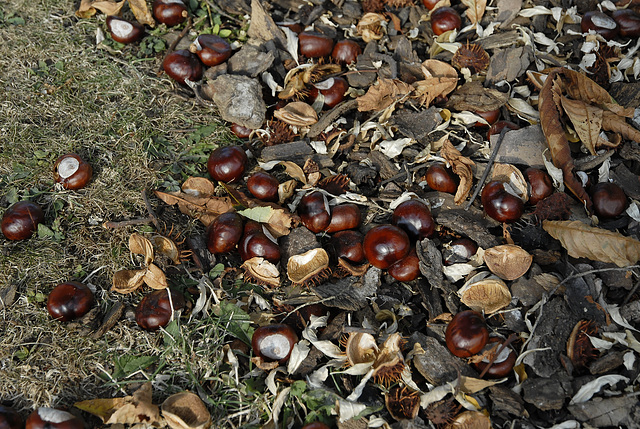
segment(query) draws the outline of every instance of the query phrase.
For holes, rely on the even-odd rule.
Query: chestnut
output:
[[[476,122],[475,127],[485,127],[490,126],[497,122],[500,116],[500,109],[495,109],[488,111],[475,111],[474,113],[487,121],[489,125],[480,122]]]
[[[612,17],[619,26],[619,34],[624,37],[636,37],[640,36],[640,15],[635,10],[631,9],[621,9],[613,12]]]
[[[136,42],[143,37],[145,31],[143,25],[136,21],[131,22],[119,17],[111,15],[106,18],[106,24],[111,36],[114,41],[125,44]]]
[[[417,200],[410,200],[402,203],[395,208],[392,217],[392,224],[398,226],[406,232],[412,241],[420,240],[433,235],[435,228],[435,223],[428,207],[423,203]]]
[[[331,233],[356,228],[360,225],[361,219],[361,212],[357,205],[348,203],[334,206],[331,210],[331,219],[329,224],[326,229],[326,232]]]
[[[425,176],[426,181],[429,187],[433,190],[453,194],[456,192],[458,184],[456,179],[452,174],[449,169],[447,169],[443,163],[435,163],[428,167]]]
[[[605,219],[610,219],[615,218],[622,214],[627,208],[629,204],[627,197],[623,190],[619,186],[614,183],[608,182],[601,182],[592,187],[591,196],[595,213],[598,216]]]
[[[24,422],[22,418],[19,413],[12,408],[7,406],[0,405],[0,429],[22,429],[24,426]]]
[[[368,231],[363,242],[363,249],[366,257],[372,266],[382,269],[386,269],[396,262],[404,258],[410,251],[410,243],[409,238],[406,232],[398,227],[393,225],[386,224],[377,226]]]
[[[504,128],[508,128],[510,130],[517,130],[521,128],[518,125],[510,121],[503,120],[494,123],[490,128],[487,134],[487,140],[491,141],[491,136],[499,134]]]
[[[226,253],[232,251],[236,246],[240,240],[243,234],[243,222],[241,217],[235,212],[230,212],[219,215],[210,225],[207,234],[207,247],[210,252],[214,254]]]
[[[507,346],[495,358],[491,366],[484,375],[484,377],[493,379],[506,377],[513,370],[517,357],[515,352],[511,347]],[[503,340],[498,337],[490,337],[487,343],[481,352],[488,351],[495,347],[496,344],[498,344],[496,351],[500,349]],[[489,359],[486,358],[478,362],[474,362],[472,365],[479,373],[483,372],[489,363]]]
[[[522,215],[524,211],[524,204],[521,198],[506,191],[504,187],[504,183],[500,181],[491,181],[484,186],[481,195],[481,200],[485,211],[487,215],[499,222],[511,223],[517,221]]]
[[[84,429],[84,423],[80,419],[69,412],[53,408],[43,407],[39,407],[30,414],[26,421],[25,429]]]
[[[299,34],[299,50],[300,54],[308,58],[316,58],[328,56],[332,53],[334,42],[331,38],[317,32],[310,31],[306,31]]]
[[[7,209],[2,218],[1,225],[1,230],[4,236],[10,240],[22,240],[30,238],[37,229],[39,223],[44,222],[44,214],[39,205],[30,201],[21,201],[14,204]]]
[[[606,14],[600,11],[589,11],[584,14],[581,21],[581,31],[586,34],[589,30],[593,30],[604,38],[608,40],[614,39],[618,34],[620,29],[615,20]]]
[[[469,357],[478,353],[484,348],[489,338],[489,331],[482,315],[476,311],[466,310],[456,314],[448,325],[445,334],[446,345],[452,354],[459,357]]]
[[[461,28],[462,21],[460,16],[456,10],[450,7],[444,6],[446,7],[440,7],[431,12],[431,27],[435,36],[440,35],[448,31]]]
[[[52,318],[63,322],[73,320],[82,317],[90,310],[94,300],[94,296],[91,290],[85,284],[75,281],[71,281],[59,284],[53,289],[49,295],[47,303],[47,309]]]
[[[266,361],[276,361],[282,363],[287,361],[295,344],[297,343],[298,338],[295,332],[290,326],[283,324],[274,324],[257,328],[254,332],[251,341],[254,354]]]
[[[61,183],[65,189],[75,190],[83,188],[92,179],[92,168],[90,164],[82,159],[80,156],[74,153],[71,153],[60,156],[56,161],[54,165],[54,179],[57,183]]]
[[[432,10],[439,1],[440,0],[422,0],[422,4],[429,10]]]
[[[255,197],[263,201],[274,202],[278,200],[278,193],[279,183],[277,179],[267,172],[257,172],[252,174],[247,181],[247,187],[250,193]]]
[[[341,40],[335,44],[331,54],[331,58],[336,62],[340,64],[349,64],[353,63],[357,61],[357,56],[361,54],[362,50],[358,43],[352,40]]]
[[[165,326],[170,322],[173,312],[181,309],[185,307],[185,299],[183,294],[167,287],[166,289],[156,290],[146,295],[140,302],[135,312],[135,318],[136,322],[141,328],[149,331],[153,331]]]
[[[331,429],[327,425],[321,422],[312,422],[314,423],[310,423],[302,427],[302,429]]]
[[[324,231],[329,226],[331,218],[328,203],[325,195],[318,191],[314,191],[305,195],[301,200],[298,206],[297,212],[301,219],[301,223],[311,231],[317,233]]]
[[[197,37],[189,48],[190,51],[198,56],[204,65],[209,66],[215,66],[220,64],[227,60],[231,55],[232,52],[231,47],[227,41],[218,35],[208,34],[204,34]]]
[[[174,26],[184,22],[188,15],[186,5],[180,0],[155,0],[152,6],[153,15],[157,21],[168,26]]]
[[[537,168],[529,167],[524,171],[524,175],[530,186],[530,191],[529,204],[535,205],[543,199],[551,195],[554,191],[553,183],[552,179],[548,173]]]
[[[242,260],[245,261],[254,257],[262,257],[270,262],[276,264],[280,261],[281,253],[278,244],[271,240],[262,230],[261,226],[255,222],[247,222],[243,236],[238,246],[239,253]]]
[[[336,257],[345,259],[353,263],[358,264],[365,262],[365,256],[362,244],[363,240],[363,236],[360,232],[351,230],[346,230],[344,231],[340,231],[334,234],[331,239],[331,243],[335,252]]]
[[[188,50],[184,49],[180,49],[173,52],[166,56],[163,62],[163,69],[171,78],[181,84],[185,84],[186,79],[193,82],[199,81],[202,77],[203,73],[203,66],[199,58]]]
[[[393,278],[399,281],[406,282],[412,281],[420,275],[419,262],[415,248],[413,248],[409,253],[409,254],[389,267],[388,272]]]
[[[230,183],[235,182],[240,179],[245,170],[248,158],[243,149],[239,146],[224,146],[216,149],[211,153],[208,159],[207,168],[210,175],[214,180]]]
[[[456,263],[465,262],[472,258],[478,250],[478,246],[474,241],[467,238],[461,238],[452,241],[447,249],[443,253],[443,261],[444,265],[451,265]]]
[[[249,138],[253,130],[251,129],[235,123],[233,123],[230,128],[231,132],[234,134],[239,138]]]
[[[333,77],[313,85],[310,90],[309,95],[310,100],[315,101],[319,94],[324,95],[324,108],[330,109],[334,107],[342,101],[343,101],[345,94],[349,87],[347,81],[341,77]]]

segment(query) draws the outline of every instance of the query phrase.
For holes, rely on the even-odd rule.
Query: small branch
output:
[[[161,231],[161,227],[156,214],[151,205],[147,196],[146,190],[142,190],[142,197],[150,217],[151,221],[154,225],[158,231]]]
[[[133,225],[138,225],[151,223],[153,221],[151,217],[146,217],[144,218],[139,218],[121,221],[109,221],[105,222],[102,226],[107,229],[115,229]]]
[[[517,339],[517,334],[512,333],[500,346],[494,355],[493,355],[488,364],[480,374],[478,378],[482,379],[483,377],[493,365],[495,360],[502,352],[508,346]]]

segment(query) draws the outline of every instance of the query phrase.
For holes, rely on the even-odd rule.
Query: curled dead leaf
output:
[[[475,25],[481,21],[484,15],[487,1],[485,0],[460,0],[466,7],[467,5],[466,15],[470,22]]]
[[[183,391],[169,396],[161,405],[162,414],[165,420],[171,429],[204,429],[210,426],[211,420],[211,416],[202,400],[195,394],[187,391]]]
[[[275,111],[274,114],[275,117],[290,125],[302,127],[306,126],[310,126],[314,124],[318,121],[318,117],[313,107],[306,103],[298,101],[288,104],[284,107]]]
[[[183,193],[196,197],[210,197],[214,195],[215,189],[215,185],[209,180],[203,177],[190,177],[185,180],[181,187]]]
[[[135,17],[138,22],[144,25],[147,25],[152,28],[155,27],[156,23],[150,11],[146,0],[129,0],[129,6]]]
[[[102,12],[106,15],[119,15],[122,8],[127,0],[124,0],[118,2],[111,0],[82,0],[76,14],[80,18],[89,18],[95,15],[98,10]]]
[[[436,60],[427,60],[422,63],[421,68],[425,79],[414,83],[413,86],[415,90],[413,97],[418,99],[422,105],[428,106],[436,97],[447,95],[456,88],[458,81],[458,74],[454,67],[442,61]]]
[[[446,159],[448,164],[452,167],[454,173],[460,177],[460,183],[458,187],[454,198],[454,202],[459,205],[466,199],[471,189],[473,181],[473,176],[472,167],[476,166],[472,160],[466,157],[462,156],[460,152],[447,139],[443,144],[441,151],[442,157]]]
[[[511,294],[508,287],[502,280],[495,276],[488,277],[476,280],[487,273],[481,273],[468,281],[458,292],[462,302],[473,310],[487,314],[491,314],[507,306],[511,301]]]
[[[169,205],[178,205],[181,212],[199,220],[207,227],[219,214],[228,212],[234,208],[233,200],[229,197],[198,197],[182,192],[167,193],[159,191],[155,191],[156,196]]]
[[[152,404],[152,391],[151,382],[147,382],[140,387],[133,395],[120,398],[94,399],[75,403],[74,406],[101,418],[105,424],[128,424],[133,425],[142,423],[154,426],[160,422],[160,418],[159,407]]]
[[[413,91],[413,87],[401,81],[397,80],[379,78],[376,84],[369,87],[366,94],[357,98],[358,106],[358,111],[378,111],[383,110]]]
[[[514,280],[522,276],[527,272],[531,265],[533,258],[527,251],[516,245],[507,244],[493,247],[486,250],[484,254],[484,259],[487,266],[492,273],[505,280]]]

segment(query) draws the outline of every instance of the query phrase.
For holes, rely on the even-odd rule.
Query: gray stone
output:
[[[266,111],[266,106],[262,96],[262,88],[258,80],[244,76],[226,74],[219,76],[208,83],[208,87],[212,94],[212,99],[216,104],[223,119],[246,127],[252,129],[256,129],[261,127],[265,119]]]

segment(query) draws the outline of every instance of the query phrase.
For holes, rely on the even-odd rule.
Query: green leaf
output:
[[[239,339],[247,344],[251,344],[251,339],[254,330],[250,325],[250,316],[236,305],[227,301],[222,301],[218,307],[216,313],[219,317],[221,326],[226,328],[227,333]]]
[[[218,263],[210,270],[209,275],[208,273],[210,279],[212,280],[218,277],[223,273],[225,268],[223,264],[219,263]]]
[[[164,345],[172,345],[176,343],[181,337],[181,331],[178,319],[175,319],[169,323],[164,329],[165,332],[163,333],[164,337]]]
[[[263,223],[267,223],[272,215],[274,211],[272,207],[266,206],[262,207],[256,207],[238,211],[238,214],[255,221]]]
[[[219,31],[219,36],[224,38],[228,38],[232,33],[232,31],[228,29],[223,29]]]
[[[215,24],[211,31],[212,34],[216,35],[218,34],[220,30],[220,26],[219,24]]]
[[[54,231],[53,231],[47,226],[41,223],[38,226],[37,233],[39,238],[46,238],[51,237],[52,239],[55,235]]]
[[[24,18],[20,17],[11,17],[13,18],[9,18],[5,21],[9,24],[16,25],[24,25],[25,23],[25,22]]]
[[[290,392],[290,395],[299,398],[301,398],[303,393],[307,390],[307,383],[303,380],[297,380],[292,384]]]
[[[135,356],[125,355],[120,357],[116,357],[114,363],[115,369],[112,375],[113,379],[119,379],[127,376],[137,371],[146,369],[159,360],[157,356]]]

